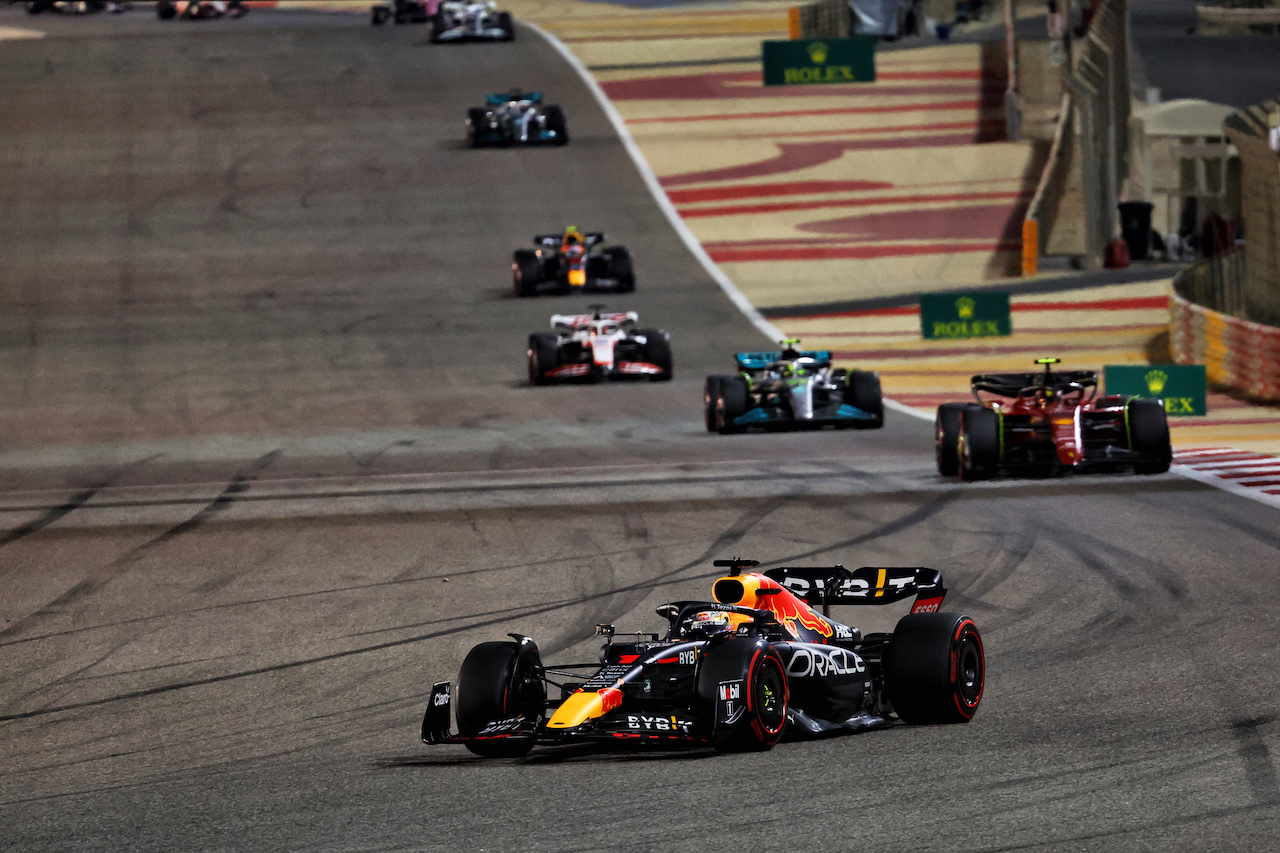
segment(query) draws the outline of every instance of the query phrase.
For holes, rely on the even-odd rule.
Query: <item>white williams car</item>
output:
[[[646,378],[656,381],[670,380],[672,376],[672,358],[668,333],[659,329],[637,329],[638,317],[636,312],[603,312],[602,306],[592,306],[592,314],[552,315],[551,322],[554,331],[530,334],[527,355],[529,380],[537,386],[568,380],[593,382],[618,378]]]
[[[491,0],[480,2],[468,2],[464,0],[443,0],[431,19],[431,41],[436,43],[449,41],[480,40],[512,41],[515,37],[514,22],[510,13],[497,11],[495,3]]]

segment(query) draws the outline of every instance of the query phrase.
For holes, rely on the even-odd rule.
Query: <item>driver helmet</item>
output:
[[[723,633],[736,633],[739,625],[747,620],[746,615],[714,610],[704,610],[693,613],[686,621],[687,631],[708,635]]]
[[[794,359],[799,357],[800,353],[796,346],[800,342],[793,339],[791,340],[782,341],[781,357],[785,359]]]
[[[567,226],[564,233],[563,241],[566,245],[579,242],[582,240],[581,235],[575,226]]]

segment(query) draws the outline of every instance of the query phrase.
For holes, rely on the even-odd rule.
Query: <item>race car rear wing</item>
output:
[[[762,370],[772,363],[779,361],[790,361],[790,358],[784,359],[781,351],[762,351],[758,352],[746,352],[734,354],[739,369],[749,371]],[[795,357],[803,357],[812,358],[816,362],[815,367],[825,367],[831,364],[832,354],[830,350],[816,351],[810,351],[799,351]]]
[[[947,591],[939,571],[924,567],[862,567],[851,571],[840,564],[833,567],[781,567],[765,571],[766,575],[812,606],[821,605],[825,616],[830,605],[875,605],[893,603],[915,595],[911,613],[938,612]]]
[[[533,239],[534,244],[543,247],[559,247],[562,243],[564,234],[545,234],[543,235],[536,235]],[[603,242],[606,235],[602,232],[582,232],[580,235],[585,246],[590,247]]]

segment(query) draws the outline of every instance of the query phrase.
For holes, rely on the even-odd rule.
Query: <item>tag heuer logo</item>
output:
[[[1144,379],[1149,391],[1153,394],[1158,394],[1162,392],[1167,382],[1168,378],[1167,374],[1160,370],[1153,370],[1145,374]]]
[[[962,297],[956,300],[956,306],[958,314],[961,319],[967,319],[972,318],[975,310],[976,304],[974,300],[968,297]]]
[[[813,62],[817,64],[823,64],[827,58],[828,52],[828,48],[826,44],[822,42],[815,42],[808,45],[806,49]]]

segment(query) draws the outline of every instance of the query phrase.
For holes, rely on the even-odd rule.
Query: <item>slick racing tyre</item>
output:
[[[617,282],[616,287],[617,292],[621,293],[632,292],[635,288],[635,281],[632,263],[632,257],[628,249],[622,246],[612,246],[604,249],[601,254],[607,265],[606,276]]]
[[[985,681],[985,660],[982,641],[976,625],[970,617],[949,613],[920,613],[906,615],[898,622],[883,656],[883,668],[886,694],[898,718],[912,724],[964,723],[972,719],[981,700]]]
[[[964,408],[960,416],[960,430],[958,446],[959,475],[962,480],[969,481],[989,479],[997,475],[1000,462],[1000,419],[996,411],[983,407],[973,406]]]
[[[716,429],[721,434],[731,434],[745,431],[745,427],[734,423],[735,419],[749,411],[749,394],[746,380],[739,376],[725,376],[719,383],[716,405]]]
[[[528,297],[536,295],[538,286],[542,278],[542,266],[536,254],[531,250],[518,250],[514,253],[512,266],[513,288],[517,297]]]
[[[438,12],[431,17],[430,22],[431,29],[430,40],[433,43],[439,43],[441,37],[448,29],[448,23],[443,12]],[[400,23],[399,16],[397,14],[397,23]]]
[[[959,462],[958,449],[961,413],[974,405],[967,403],[945,403],[938,407],[935,419],[935,457],[938,470],[942,476],[956,476],[959,472]]]
[[[469,108],[466,131],[468,144],[472,148],[482,147],[486,144],[488,136],[488,118],[486,113],[483,109],[475,108]]]
[[[559,338],[553,333],[532,333],[529,337],[527,356],[528,375],[531,383],[535,385],[548,385],[554,380],[547,376],[547,372],[560,365]]]
[[[372,8],[371,22],[373,26],[379,26],[385,24],[392,12],[389,8],[381,6],[376,6]]]
[[[157,17],[162,20],[169,20],[174,19],[177,15],[177,9],[175,5],[167,0],[161,0],[156,6]]]
[[[500,12],[497,16],[497,27],[503,31],[504,35],[501,40],[511,42],[515,37],[515,31],[513,19],[509,12]]]
[[[547,107],[544,114],[546,130],[553,132],[555,135],[552,141],[552,145],[564,145],[570,140],[567,128],[567,121],[561,106],[552,105]]]
[[[1149,458],[1134,464],[1135,472],[1141,474],[1155,474],[1167,472],[1170,468],[1172,453],[1169,430],[1165,408],[1160,400],[1133,399],[1129,401],[1126,408],[1129,445],[1130,449],[1143,454]]]
[[[706,378],[703,395],[705,424],[707,432],[716,432],[718,425],[718,404],[720,393],[720,386],[723,381],[736,378],[729,376],[713,375]]]
[[[669,339],[664,331],[657,329],[641,329],[636,334],[645,336],[646,340],[644,351],[646,361],[658,367],[662,372],[651,377],[655,381],[670,381],[673,374],[673,363]]]
[[[462,663],[456,691],[456,712],[459,734],[466,740],[465,745],[472,753],[487,757],[517,757],[527,754],[536,743],[533,735],[525,735],[487,738],[484,733],[493,724],[520,716],[536,724],[543,714],[546,704],[546,687],[536,646],[529,642],[518,644],[514,642],[487,642],[474,646]]]
[[[855,426],[862,428],[882,428],[884,421],[884,412],[880,379],[876,373],[869,371],[856,370],[848,375],[847,382],[848,391],[845,402],[872,415],[875,420],[855,422]]]
[[[712,722],[711,735],[714,748],[722,752],[762,751],[770,749],[780,740],[786,721],[789,696],[783,661],[777,652],[762,639],[728,636],[706,645],[703,659],[698,669],[696,690],[704,718]]]

